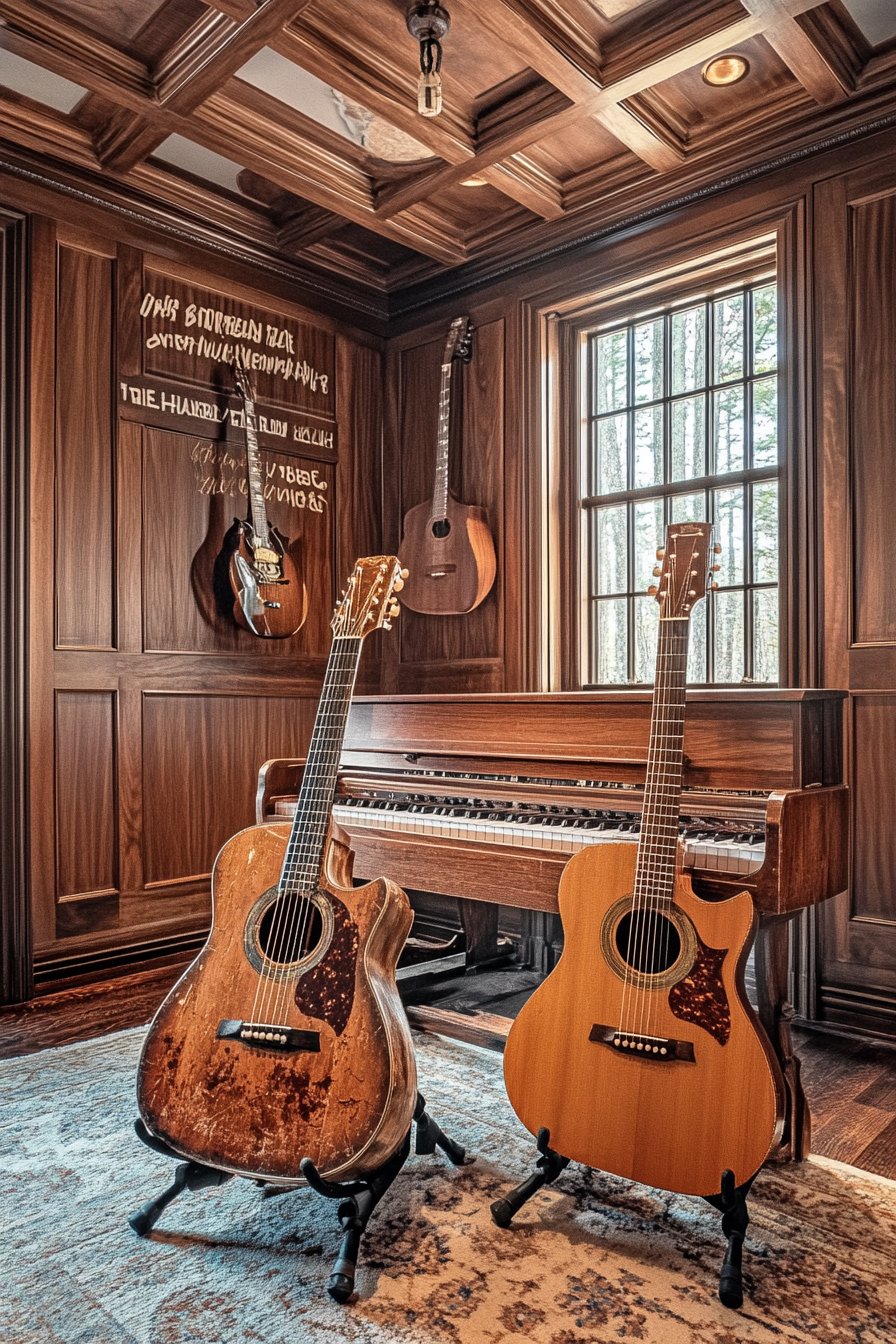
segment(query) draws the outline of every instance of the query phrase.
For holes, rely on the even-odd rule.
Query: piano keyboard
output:
[[[488,843],[570,855],[590,845],[611,842],[638,842],[639,822],[618,817],[585,817],[553,812],[495,814],[472,808],[455,809],[444,805],[399,804],[381,799],[360,798],[347,802],[337,802],[333,808],[333,821],[349,831],[365,828],[402,833],[419,837],[440,837],[464,843]],[[683,831],[685,842],[684,867],[742,877],[757,871],[764,863],[764,837],[761,832],[739,833],[694,831],[686,826]],[[293,817],[296,804],[293,800],[278,799],[273,806],[276,816]]]

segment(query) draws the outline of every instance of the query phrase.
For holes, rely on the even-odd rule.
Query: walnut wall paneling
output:
[[[225,535],[235,518],[244,519],[248,511],[245,447],[205,438],[142,428],[144,648],[151,651],[240,653],[263,659],[318,655],[328,644],[335,498],[335,465],[306,460],[289,453],[262,452],[262,467],[268,520],[290,539],[289,551],[309,591],[308,615],[304,626],[290,639],[259,639],[236,625],[233,616],[233,595],[222,550]]]
[[[464,615],[436,617],[403,609],[399,625],[400,641],[387,657],[389,688],[402,693],[449,691],[491,691],[504,689],[503,648],[503,607],[505,580],[503,563],[505,323],[502,318],[477,325],[474,312],[473,358],[469,364],[456,363],[452,372],[449,487],[462,502],[485,508],[495,540],[498,563],[495,585],[479,607]],[[404,514],[413,506],[432,497],[437,445],[441,361],[448,329],[447,322],[437,333],[428,327],[424,344],[403,344],[396,357],[398,388],[390,439],[398,446],[397,497],[392,506],[397,543]]]
[[[62,937],[117,925],[119,885],[117,832],[116,741],[116,695],[109,691],[59,691],[56,696],[56,730],[55,739],[56,791],[55,824],[57,860],[57,933]]]
[[[112,367],[114,262],[106,256],[60,246],[57,259],[56,458],[56,574],[57,647],[111,649],[115,643],[114,596],[114,539]]]
[[[891,1030],[896,1023],[896,813],[896,607],[892,589],[892,519],[896,510],[894,455],[896,415],[896,172],[891,161],[883,161],[821,183],[815,192],[816,248],[816,295],[821,345],[821,396],[824,550],[824,664],[827,684],[845,685],[852,691],[848,719],[852,825],[852,867],[849,899],[821,909],[819,1013],[825,1019],[875,1030]]]
[[[28,885],[27,726],[27,548],[21,544],[29,507],[25,434],[25,397],[26,353],[25,300],[26,228],[24,217],[0,212],[0,829],[4,838],[0,850],[0,1003],[18,1002],[29,997],[32,989],[32,936]]]
[[[286,695],[171,694],[148,690],[143,696],[143,766],[145,882],[148,889],[207,877],[216,853],[227,838],[254,822],[254,792],[260,763],[274,756],[303,756],[308,744],[317,700]]]

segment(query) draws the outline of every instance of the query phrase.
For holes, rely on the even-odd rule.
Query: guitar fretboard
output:
[[[254,402],[249,396],[243,393],[244,403],[247,460],[250,505],[254,533],[257,545],[264,547],[269,547],[268,527],[266,515],[260,457],[257,436],[257,425]]]
[[[321,874],[340,757],[362,644],[361,637],[335,637],[332,645],[313,731],[294,820],[283,864],[279,886],[281,895],[286,896],[316,890]]]
[[[686,689],[689,619],[685,618],[661,619],[651,721],[648,761],[635,882],[635,905],[640,908],[658,908],[671,904],[679,834],[679,818],[682,781],[684,719]]]
[[[432,521],[436,522],[447,518],[450,404],[450,391],[452,368],[452,360],[441,365],[441,382],[439,406],[436,466],[432,508]]]

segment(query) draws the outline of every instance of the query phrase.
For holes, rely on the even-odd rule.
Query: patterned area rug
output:
[[[303,1190],[266,1200],[251,1182],[234,1180],[220,1189],[184,1195],[167,1209],[150,1239],[140,1240],[129,1230],[125,1217],[170,1181],[174,1164],[142,1147],[133,1136],[133,1081],[142,1032],[124,1033],[0,1064],[0,1190],[5,1224],[0,1242],[0,1340],[7,1344],[311,1344],[340,1341],[368,1344],[517,1344],[589,1344],[633,1340],[656,1344],[804,1344],[891,1344],[896,1337],[896,1184],[824,1159],[761,1173],[754,1186],[745,1261],[747,1299],[740,1313],[723,1308],[715,1295],[722,1247],[718,1216],[700,1201],[672,1196],[574,1166],[530,1202],[507,1231],[492,1225],[488,1204],[531,1170],[535,1147],[505,1101],[499,1056],[429,1036],[418,1037],[421,1084],[432,1113],[476,1160],[458,1170],[435,1157],[412,1157],[371,1222],[358,1273],[356,1297],[340,1308],[324,1292],[339,1239],[334,1204]]]

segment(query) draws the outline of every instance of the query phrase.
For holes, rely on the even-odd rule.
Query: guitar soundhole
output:
[[[451,529],[451,525],[448,519],[442,519],[432,523],[432,535],[440,539],[447,537]]]
[[[681,954],[681,941],[677,928],[670,918],[655,911],[634,911],[624,915],[617,925],[615,936],[616,948],[623,962],[633,970],[643,975],[661,975],[675,965]]]
[[[267,907],[259,922],[256,935],[258,946],[262,954],[267,961],[279,966],[288,966],[309,956],[320,942],[323,934],[323,923],[318,905],[302,902],[297,907],[296,902],[278,898]]]

